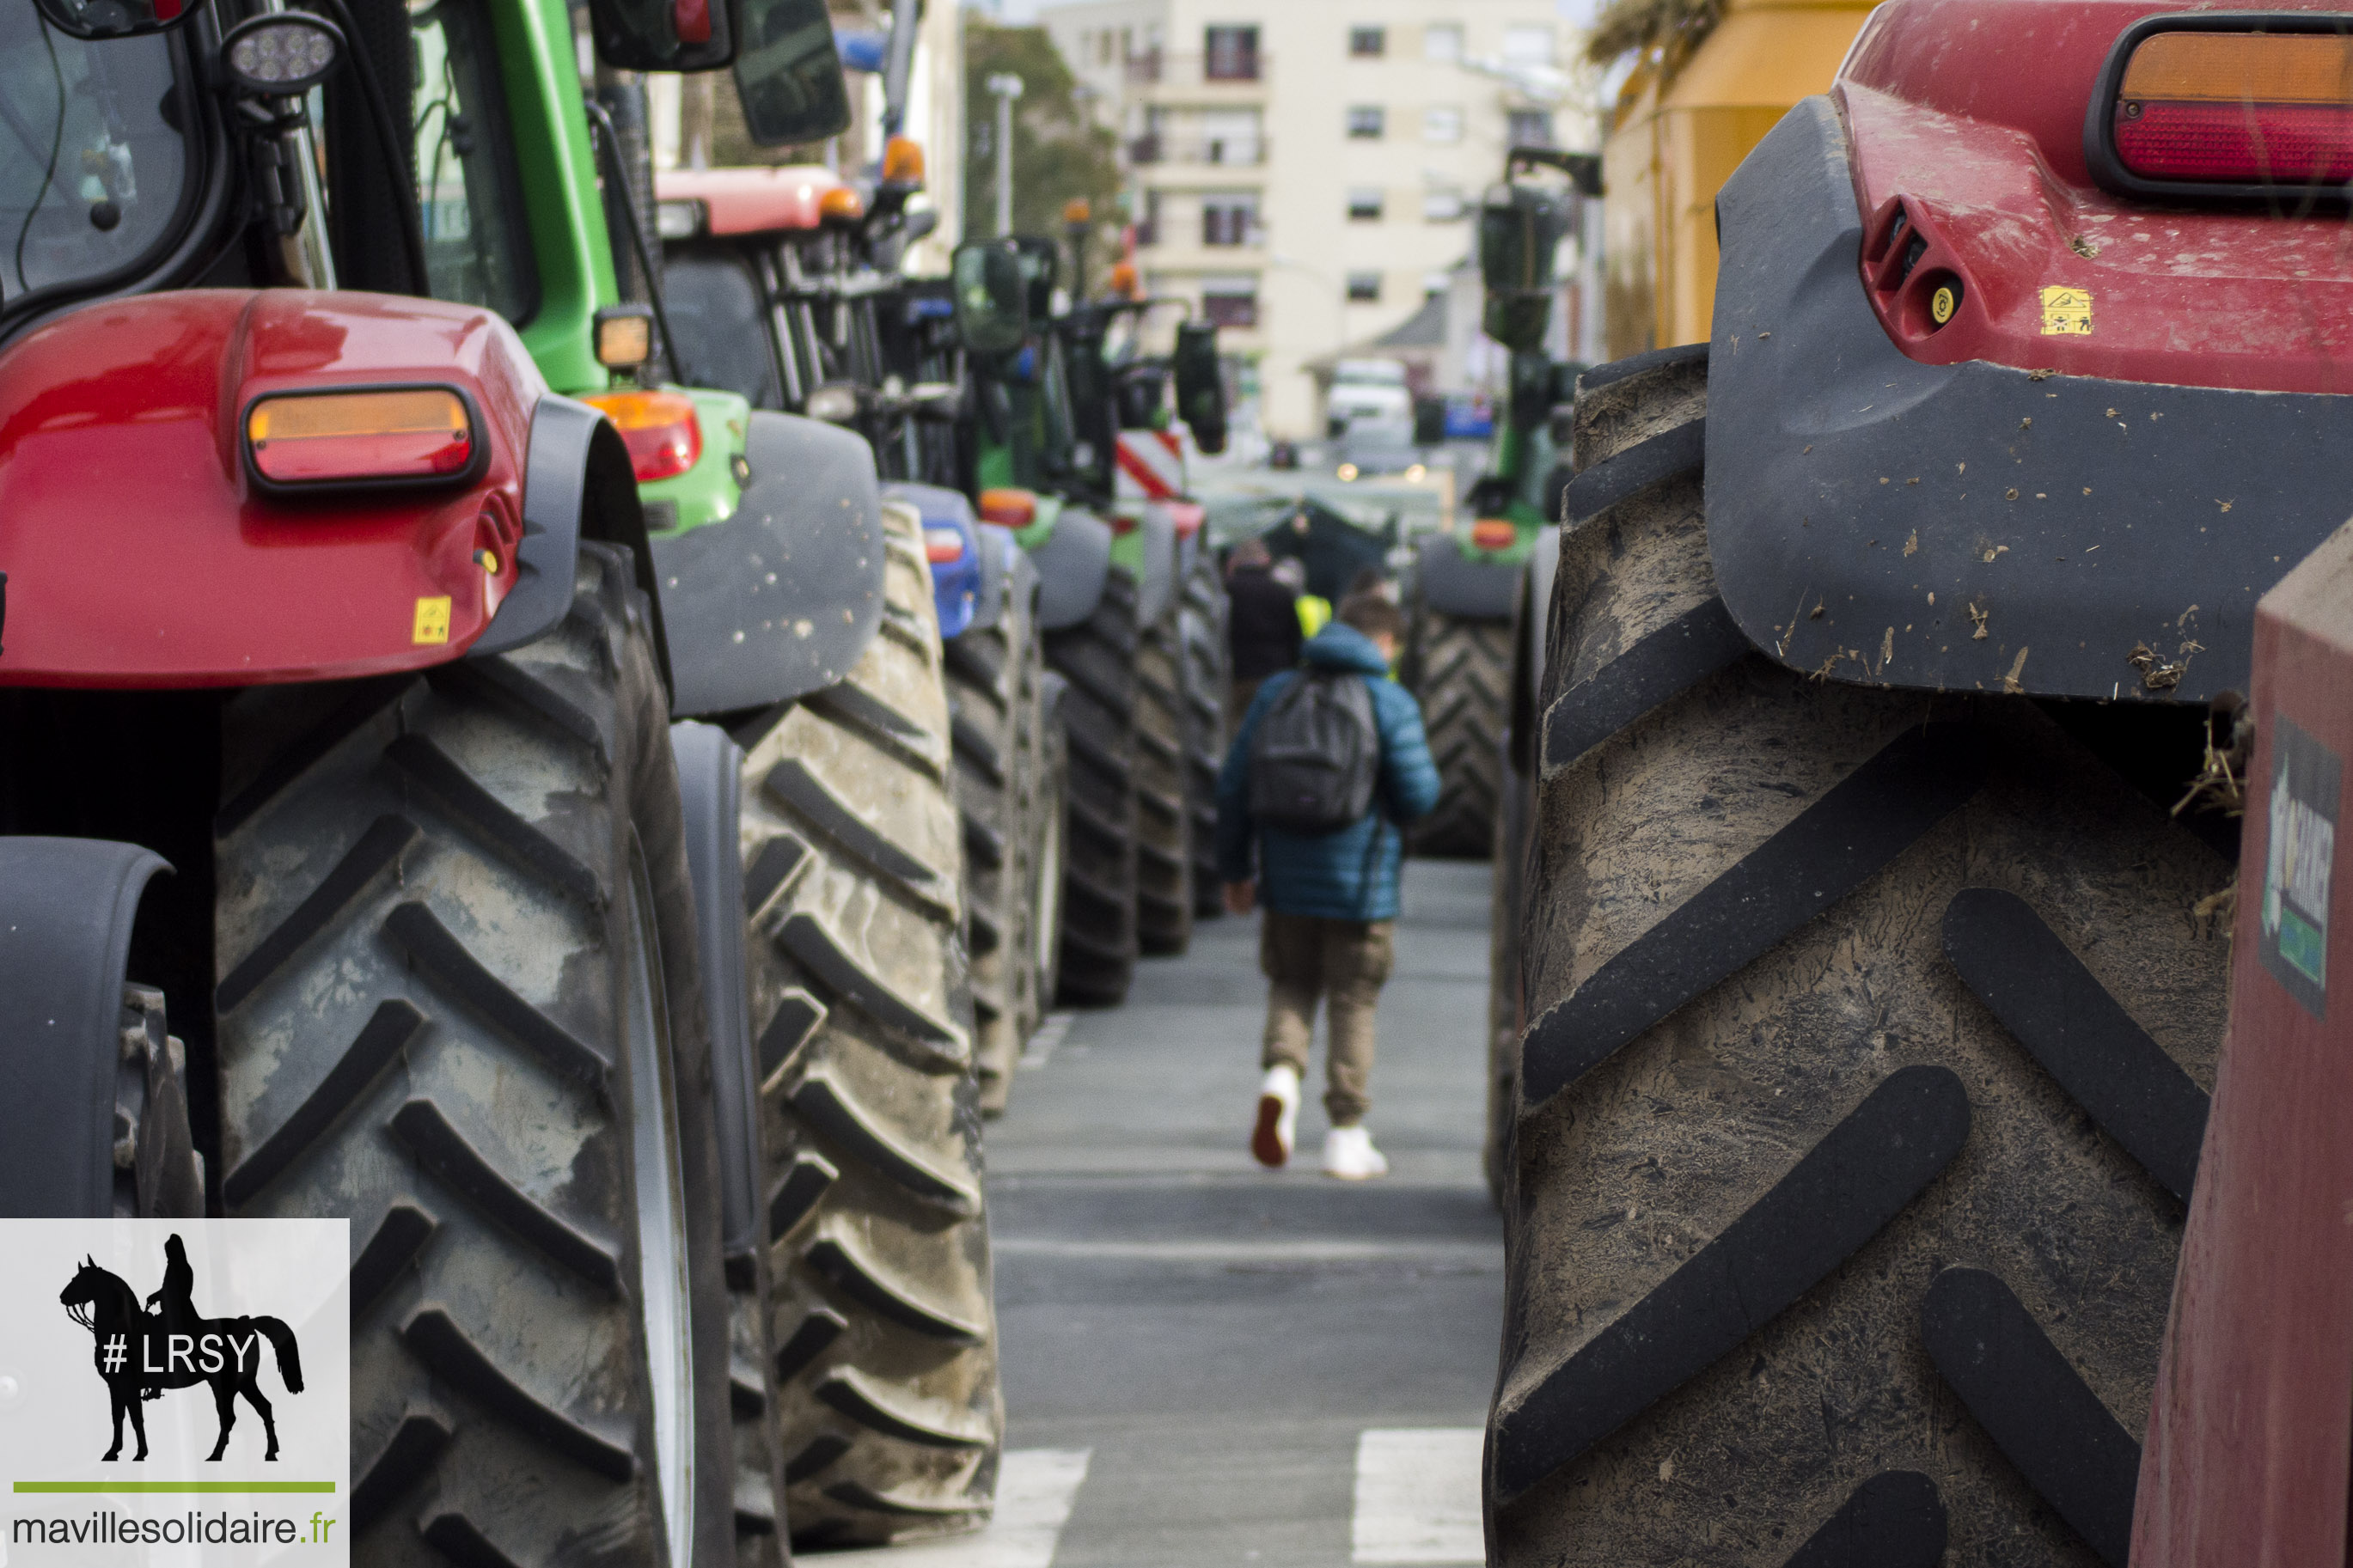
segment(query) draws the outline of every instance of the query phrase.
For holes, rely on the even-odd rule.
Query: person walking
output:
[[[1304,640],[1295,607],[1297,591],[1274,576],[1272,554],[1262,540],[1254,537],[1242,540],[1231,551],[1228,564],[1229,674],[1230,689],[1225,710],[1229,724],[1229,739],[1264,679],[1296,665]]]
[[[1427,814],[1437,803],[1440,783],[1415,699],[1388,676],[1406,624],[1400,608],[1377,594],[1356,594],[1345,600],[1335,621],[1305,645],[1302,668],[1271,676],[1259,688],[1223,763],[1218,788],[1218,861],[1228,910],[1241,916],[1263,903],[1260,961],[1270,987],[1261,1063],[1264,1072],[1250,1148],[1261,1163],[1277,1169],[1288,1163],[1318,1004],[1327,1019],[1325,1173],[1352,1181],[1384,1175],[1388,1167],[1366,1129],[1377,995],[1391,972],[1402,852],[1401,826]]]

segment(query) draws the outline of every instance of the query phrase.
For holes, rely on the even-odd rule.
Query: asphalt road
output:
[[[989,1536],[923,1550],[941,1563],[1006,1568],[1126,1568],[1478,1562],[1475,1454],[1497,1352],[1503,1288],[1500,1231],[1480,1173],[1487,868],[1436,861],[1409,866],[1394,977],[1382,997],[1370,1129],[1393,1166],[1385,1181],[1343,1184],[1315,1170],[1325,1125],[1313,1083],[1292,1168],[1268,1173],[1248,1155],[1263,1002],[1253,919],[1204,922],[1185,958],[1147,961],[1124,1008],[1077,1016],[1033,1043],[1006,1115],[988,1133],[989,1189],[1008,1433],[1005,1507]]]

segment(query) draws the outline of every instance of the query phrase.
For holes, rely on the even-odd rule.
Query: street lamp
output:
[[[985,79],[986,89],[996,98],[996,234],[1001,237],[1013,233],[1012,199],[1012,162],[1013,103],[1024,93],[1023,79],[1010,73],[992,73]]]

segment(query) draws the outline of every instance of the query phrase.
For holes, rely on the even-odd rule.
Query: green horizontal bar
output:
[[[15,1481],[12,1486],[16,1493],[178,1493],[185,1494],[262,1493],[333,1493],[337,1484],[331,1481]]]

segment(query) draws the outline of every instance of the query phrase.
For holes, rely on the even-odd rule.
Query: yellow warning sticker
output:
[[[2047,285],[2041,289],[2042,335],[2092,335],[2092,295],[2089,289]]]
[[[442,596],[419,596],[415,603],[413,642],[417,645],[446,644],[450,638],[451,597]]]

